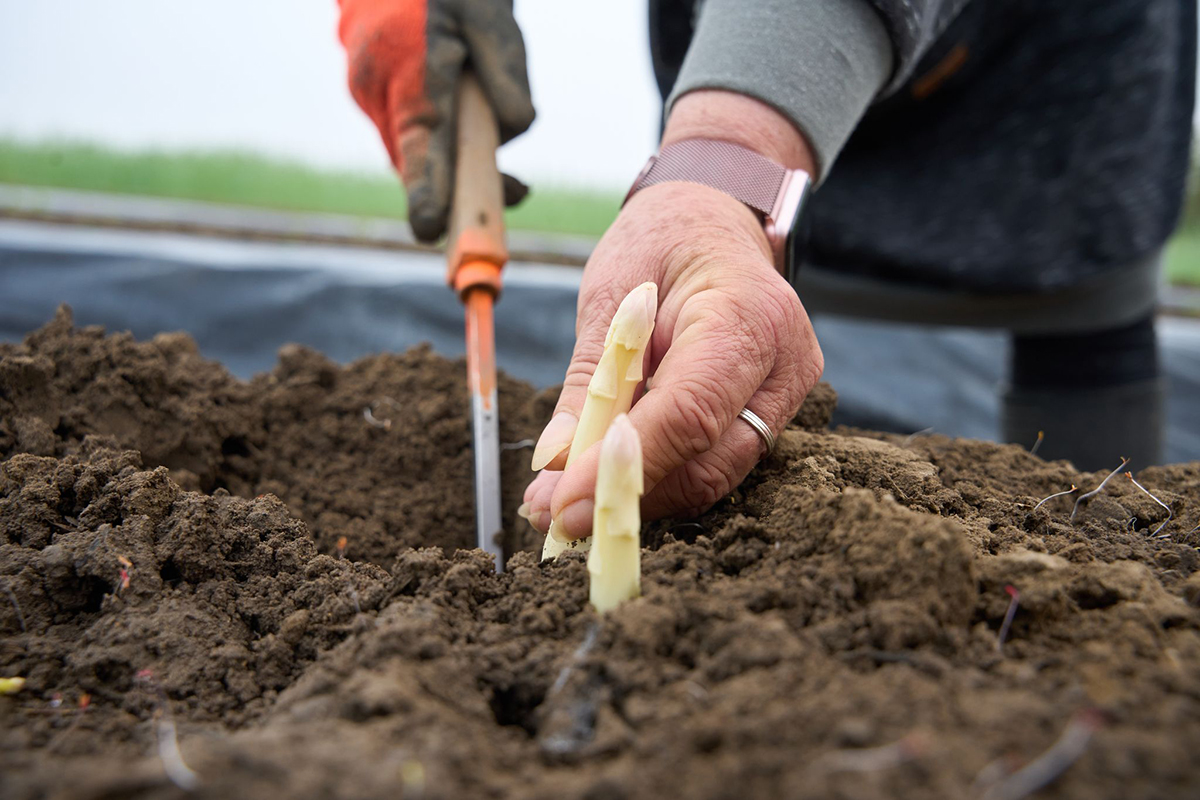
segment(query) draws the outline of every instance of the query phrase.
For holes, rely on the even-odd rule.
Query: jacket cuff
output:
[[[818,166],[814,182],[822,180],[867,108],[888,79],[893,65],[893,47],[880,15],[864,0],[705,0],[691,45],[667,104],[667,113],[678,98],[689,92],[704,89],[727,90],[759,99],[787,117],[806,137]]]

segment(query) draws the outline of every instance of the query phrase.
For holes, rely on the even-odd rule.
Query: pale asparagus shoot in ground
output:
[[[623,299],[612,320],[606,338],[604,351],[589,384],[586,398],[567,457],[567,466],[593,445],[602,440],[612,420],[630,410],[637,385],[642,381],[644,356],[652,335],[657,307],[657,285],[648,281],[634,289]],[[542,560],[552,559],[568,548],[587,553],[591,545],[591,537],[573,542],[566,538],[553,521],[544,543]]]
[[[622,414],[613,421],[602,442],[596,485],[592,543],[587,564],[590,580],[590,602],[599,613],[605,613],[625,601],[640,596],[640,498],[643,492],[643,472],[640,440],[628,417]]]

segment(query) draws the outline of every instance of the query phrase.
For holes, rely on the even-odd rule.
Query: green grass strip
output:
[[[0,182],[194,200],[295,211],[323,212],[404,219],[406,203],[400,183],[392,175],[320,170],[251,153],[231,151],[192,152],[122,151],[84,143],[53,141],[32,144],[0,138]],[[537,186],[525,202],[508,213],[508,224],[515,229],[600,236],[617,216],[621,195]]]
[[[405,196],[393,175],[321,170],[290,162],[237,151],[179,152],[140,151],[128,152],[85,143],[58,141],[32,143],[0,138],[0,183],[80,189],[125,194],[176,198],[295,211],[325,212],[402,219],[405,215]],[[616,216],[622,198],[619,194],[536,186],[525,202],[507,213],[508,226],[519,230],[600,236]],[[1200,285],[1200,202],[1193,198],[1181,229],[1167,247],[1167,278],[1173,283]]]

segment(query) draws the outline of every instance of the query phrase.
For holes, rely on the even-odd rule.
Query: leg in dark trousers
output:
[[[1153,315],[1126,327],[1081,334],[1055,335],[1013,335],[1009,363],[1009,382],[1002,397],[1002,433],[1004,441],[1032,446],[1041,430],[1046,434],[1037,454],[1047,459],[1070,459],[1079,469],[1098,470],[1116,466],[1122,457],[1129,457],[1135,469],[1162,462],[1163,387]]]

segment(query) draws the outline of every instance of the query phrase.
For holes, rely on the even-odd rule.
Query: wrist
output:
[[[774,272],[771,248],[760,220],[747,206],[719,190],[696,183],[674,182],[650,186],[634,195],[623,208],[612,231],[621,230],[621,241],[638,241],[659,259],[666,273],[676,272],[683,266],[729,257],[742,263],[749,255],[759,260],[768,271]]]
[[[815,158],[807,140],[789,120],[767,104],[748,96],[722,90],[700,90],[683,95],[674,103],[664,131],[662,146],[685,139],[702,138],[723,140],[745,147],[787,168],[802,169],[815,177]]]

